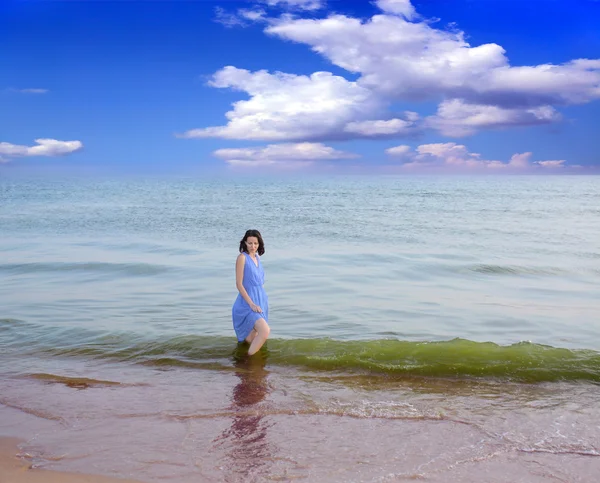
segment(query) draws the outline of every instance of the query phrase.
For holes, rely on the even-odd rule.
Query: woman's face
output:
[[[259,242],[257,237],[256,237],[251,236],[246,239],[246,246],[249,254],[253,254],[256,253],[259,247]]]

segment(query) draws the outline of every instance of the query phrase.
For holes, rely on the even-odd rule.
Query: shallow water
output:
[[[404,377],[325,371],[307,371],[271,365],[266,354],[254,360],[234,359],[228,368],[157,368],[140,364],[70,361],[54,361],[54,375],[30,373],[3,379],[0,413],[4,432],[29,438],[22,450],[31,463],[47,468],[128,476],[147,481],[354,481],[359,482],[420,480],[433,481],[595,481],[600,467],[598,385],[570,382],[525,384],[489,379]]]
[[[404,481],[595,481],[600,471],[600,301],[597,288],[600,281],[600,177],[331,178],[204,180],[0,180],[0,365],[0,433],[28,438],[22,451],[36,466],[128,476],[148,481]],[[249,361],[235,343],[229,315],[235,294],[234,265],[239,239],[247,227],[260,228],[268,248],[264,258],[273,338],[258,358]]]

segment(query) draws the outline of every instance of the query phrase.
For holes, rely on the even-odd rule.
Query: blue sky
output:
[[[469,172],[500,173],[512,172],[593,173],[600,169],[597,136],[600,114],[600,3],[595,0],[414,0],[340,1],[300,0],[218,1],[79,1],[5,0],[0,3],[0,173],[149,173],[188,174],[249,172],[364,172],[368,173]]]

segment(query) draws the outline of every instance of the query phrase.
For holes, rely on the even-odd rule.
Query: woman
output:
[[[264,272],[260,258],[264,253],[264,243],[259,230],[248,230],[240,242],[239,249],[240,253],[236,261],[236,286],[239,292],[232,309],[233,326],[239,342],[247,341],[250,345],[247,355],[253,355],[260,349],[269,336],[270,330],[268,323],[268,298],[264,289]]]

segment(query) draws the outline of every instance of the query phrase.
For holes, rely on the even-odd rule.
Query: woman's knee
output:
[[[262,318],[257,321],[255,325],[255,329],[261,336],[265,337],[265,338],[269,336],[270,332],[270,328],[266,321]]]

